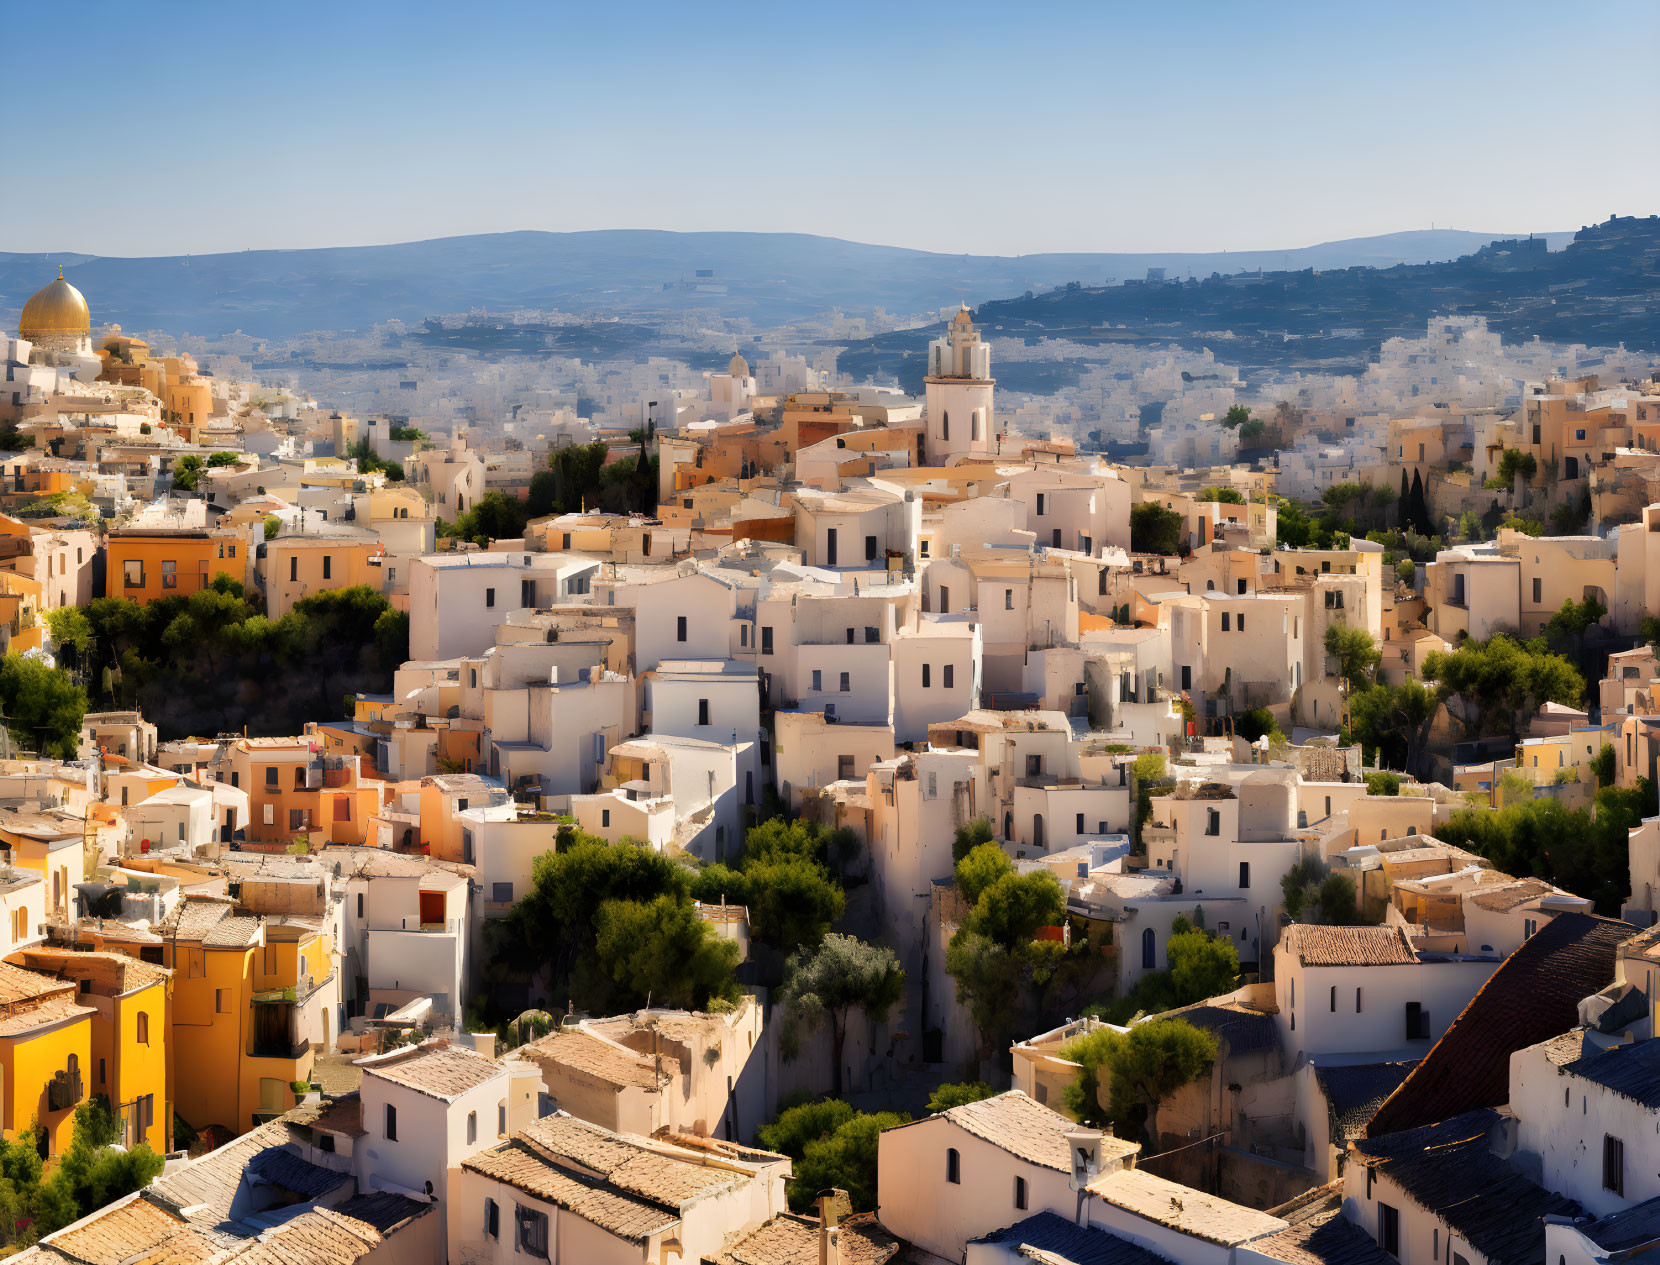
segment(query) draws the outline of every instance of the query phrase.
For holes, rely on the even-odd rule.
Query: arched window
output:
[[[960,1163],[960,1154],[956,1148],[948,1148],[946,1155],[946,1179],[949,1184],[961,1184]]]
[[[1155,938],[1153,929],[1147,927],[1142,934],[1142,969],[1147,970],[1155,970]]]
[[[141,1011],[137,1016],[136,1025],[136,1039],[139,1044],[149,1045],[149,1016]]]

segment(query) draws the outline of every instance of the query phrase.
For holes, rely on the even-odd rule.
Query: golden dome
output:
[[[23,307],[19,324],[19,336],[24,340],[34,342],[43,337],[90,334],[90,315],[85,299],[77,288],[65,280],[60,266],[58,278],[32,296]]]
[[[729,362],[728,369],[729,375],[735,378],[747,378],[749,374],[749,366],[742,354],[735,354]]]
[[[972,317],[966,305],[963,305],[953,319],[953,323],[958,325],[967,326],[972,323]]]

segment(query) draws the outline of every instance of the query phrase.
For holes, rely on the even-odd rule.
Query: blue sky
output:
[[[300,2],[65,6],[2,0],[9,50],[0,98],[10,125],[41,124],[38,175],[0,192],[0,250],[149,254],[359,244],[516,229],[645,228],[796,231],[951,252],[1276,248],[1432,225],[1493,231],[1553,230],[1660,208],[1660,83],[1641,58],[1660,32],[1655,0],[1572,3],[1178,3],[716,3]]]

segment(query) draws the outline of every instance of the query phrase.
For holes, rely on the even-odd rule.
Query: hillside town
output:
[[[109,326],[60,270],[0,341],[0,1246],[19,1262],[641,1262],[651,1265],[1571,1265],[1660,1248],[1660,768],[1660,364],[1626,349],[1505,341],[1475,316],[1442,315],[1353,376],[1300,373],[1255,383],[1207,352],[1100,353],[1067,417],[998,397],[998,354],[965,306],[916,334],[923,391],[849,381],[823,347],[731,356],[717,371],[618,372],[601,407],[434,409],[413,380],[390,409],[189,352]]]

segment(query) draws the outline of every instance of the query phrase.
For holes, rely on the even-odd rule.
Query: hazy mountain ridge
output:
[[[1459,230],[1421,230],[1330,242],[1289,250],[1200,253],[1052,253],[1010,257],[943,254],[799,234],[669,232],[650,230],[603,230],[577,233],[520,232],[443,238],[393,245],[144,258],[0,253],[0,328],[14,329],[21,303],[64,265],[66,276],[86,294],[96,322],[211,336],[237,330],[275,339],[314,329],[360,329],[392,318],[413,322],[435,313],[533,308],[630,313],[708,308],[765,325],[796,319],[839,306],[913,312],[962,301],[975,304],[1076,281],[1089,286],[1145,275],[1148,268],[1165,267],[1172,276],[1260,269],[1371,267],[1458,257],[1498,236]],[[1569,234],[1544,235],[1559,246]]]

